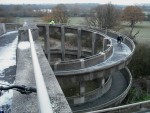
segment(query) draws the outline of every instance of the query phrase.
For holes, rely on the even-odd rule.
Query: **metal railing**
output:
[[[111,112],[115,111],[119,110],[118,111],[123,109],[126,110],[124,109],[128,109],[132,108],[132,110],[134,106],[135,107],[139,106],[140,109],[142,106],[142,105],[147,104],[149,103],[150,105],[150,100],[147,101],[144,101],[131,104],[124,105],[110,108],[103,109],[89,112],[85,112],[88,113],[98,113]]]
[[[46,87],[43,76],[41,70],[40,66],[36,52],[33,40],[32,34],[30,29],[28,29],[29,37],[30,44],[31,48],[31,53],[33,65],[35,78],[37,91],[38,102],[40,110],[40,113],[53,113],[52,106],[50,102],[50,101]]]

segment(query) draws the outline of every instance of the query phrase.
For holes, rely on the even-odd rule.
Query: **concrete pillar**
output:
[[[45,31],[44,34],[44,46],[45,54],[47,54],[47,43],[46,39],[47,41],[46,37],[47,39],[46,35],[46,27],[45,25],[43,29],[45,29],[42,31]]]
[[[105,34],[107,35],[107,27],[105,30]]]
[[[96,32],[92,33],[92,55],[96,54],[95,53],[95,44],[96,36]]]
[[[103,77],[102,76],[101,85],[103,87],[105,83],[105,78]]]
[[[46,51],[47,49],[47,55],[49,63],[50,61],[50,43],[49,30],[49,25],[47,25],[46,28],[46,40],[45,38],[46,42],[45,45],[46,43],[46,49],[47,47]]]
[[[84,95],[85,93],[85,81],[81,81],[79,82],[80,92],[80,96]]]
[[[103,50],[104,52],[107,48],[107,43],[108,39],[107,38],[103,38]]]
[[[15,30],[18,30],[17,25],[16,23],[14,26]]]
[[[61,47],[62,57],[62,61],[64,61],[65,57],[65,31],[64,26],[61,26]]]
[[[81,56],[81,28],[78,28],[78,35],[77,39],[78,49],[77,58],[80,58]]]
[[[81,64],[81,68],[84,68],[85,66],[85,61],[84,63],[85,60],[84,59],[80,59]]]
[[[3,32],[5,33],[6,32],[6,28],[4,23],[2,24]]]

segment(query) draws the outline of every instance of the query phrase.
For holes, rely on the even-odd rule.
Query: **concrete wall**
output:
[[[76,105],[89,102],[93,101],[100,97],[104,94],[110,89],[112,81],[112,78],[110,77],[103,86],[104,87],[101,86],[98,88],[94,90],[84,94],[85,95],[79,96],[77,96],[67,97],[67,101],[68,101],[70,105]]]

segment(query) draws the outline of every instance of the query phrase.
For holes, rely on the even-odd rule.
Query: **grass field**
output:
[[[70,17],[69,20],[69,24],[74,25],[86,25],[84,18],[85,17]]]
[[[37,23],[35,24],[42,23],[48,23],[43,20],[41,19],[43,18],[35,17],[27,17],[23,18],[17,17],[18,18],[14,18],[13,22],[18,23],[22,23],[26,21],[26,22],[33,23]],[[85,25],[84,17],[70,17],[69,20],[69,24],[74,25],[78,24],[79,25]]]
[[[139,33],[136,37],[136,41],[139,43],[146,44],[150,44],[150,22],[148,21],[144,21],[140,23],[137,23],[134,29],[133,34],[135,34],[138,30],[139,32]],[[127,24],[128,23],[124,24],[123,25],[123,30],[129,31],[130,29]]]

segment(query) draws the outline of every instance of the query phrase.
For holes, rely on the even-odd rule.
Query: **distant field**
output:
[[[139,43],[150,44],[150,22],[146,21],[140,23],[138,23],[135,28],[134,31],[134,33],[138,31],[140,31],[140,33],[138,34],[136,39]],[[35,18],[30,17],[26,18],[18,18],[20,17],[16,18],[15,17],[14,22],[19,23],[24,23],[22,22],[26,21],[30,23],[37,23],[35,24],[42,23],[47,23],[45,22],[40,18],[37,18],[33,17]],[[85,22],[84,17],[71,17],[69,20],[69,24],[76,25],[86,25]],[[123,24],[122,28],[124,28],[120,31],[129,31],[130,28],[126,25],[128,24],[126,22],[125,24]]]
[[[150,22],[148,21],[143,21],[145,22],[137,23],[137,24],[133,32],[134,35],[138,30],[139,32],[139,33],[136,38],[136,39],[138,42],[139,43],[150,44]],[[124,26],[123,24],[124,30],[129,30],[130,28],[126,25],[128,24],[124,24]]]
[[[19,18],[14,18],[14,22],[17,23],[22,23],[26,21],[26,22],[33,23],[37,23],[35,24],[42,23],[47,23],[43,21],[42,18],[36,17],[27,17],[23,18],[17,17]],[[70,17],[69,20],[69,24],[76,25],[76,24],[81,25],[85,25],[85,22],[83,17]]]
[[[37,17],[28,17],[22,18],[18,17],[14,19],[14,22],[18,23],[22,23],[21,24],[25,22],[25,21],[29,23],[36,23],[34,24],[44,23],[44,22],[41,18]]]
[[[70,17],[69,20],[69,24],[76,25],[86,25],[84,18],[85,17]]]

